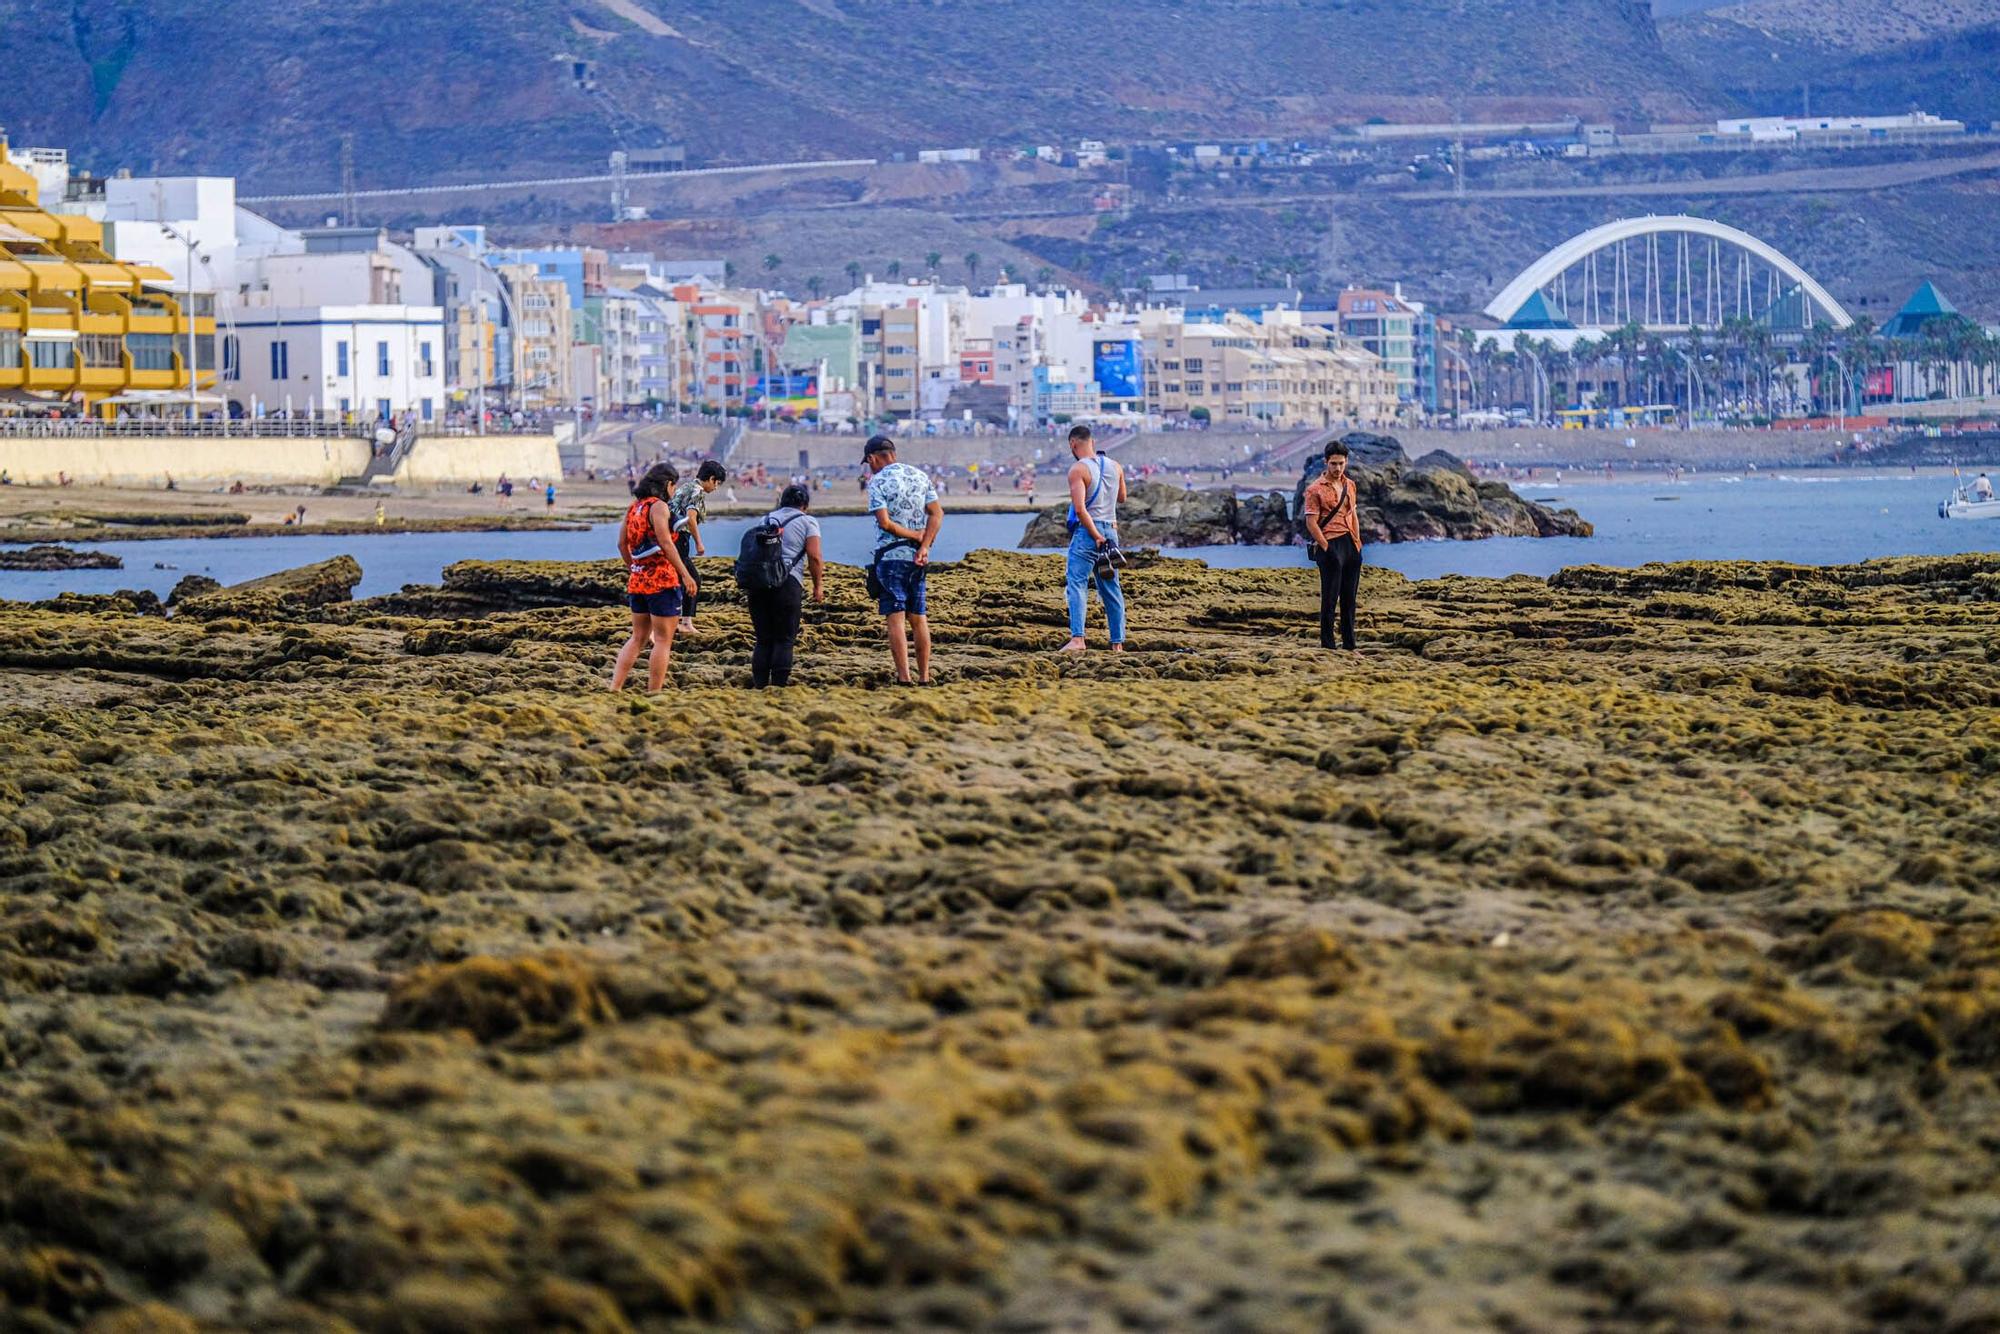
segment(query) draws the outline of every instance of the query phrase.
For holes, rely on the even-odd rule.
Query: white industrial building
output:
[[[436,306],[369,305],[327,306],[245,308],[223,327],[224,393],[246,414],[330,412],[371,420],[413,412],[421,421],[435,420],[445,408],[443,309]]]

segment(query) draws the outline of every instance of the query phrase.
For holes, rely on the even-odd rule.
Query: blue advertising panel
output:
[[[1097,340],[1094,346],[1094,375],[1104,398],[1138,399],[1143,396],[1142,350],[1140,340],[1133,338]]]
[[[746,395],[746,405],[754,408],[766,406],[775,411],[796,411],[816,410],[819,406],[819,387],[817,373],[781,373],[754,380]]]

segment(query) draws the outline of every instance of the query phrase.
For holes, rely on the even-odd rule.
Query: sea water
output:
[[[1946,521],[1936,511],[1950,484],[1935,477],[1753,473],[1682,480],[1518,484],[1527,498],[1575,509],[1597,527],[1591,538],[1500,539],[1369,545],[1364,559],[1414,577],[1544,575],[1578,563],[1629,567],[1655,561],[1744,559],[1842,565],[1878,556],[2000,551],[2000,521]],[[365,571],[355,595],[365,597],[438,581],[445,566],[461,560],[584,560],[605,558],[615,552],[616,525],[604,524],[587,531],[401,534],[93,542],[81,545],[123,557],[124,570],[0,573],[0,600],[36,600],[64,592],[103,593],[130,588],[165,594],[187,573],[201,573],[228,584],[349,553]],[[977,548],[1016,548],[1029,517],[1024,514],[949,514],[933,558],[948,563]],[[821,518],[826,558],[834,563],[865,564],[874,541],[873,520],[852,515]],[[1195,547],[1171,553],[1230,568],[1306,565],[1298,547]],[[717,518],[703,527],[710,555],[732,555],[750,519]]]

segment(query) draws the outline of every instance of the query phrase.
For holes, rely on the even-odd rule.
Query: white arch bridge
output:
[[[1807,328],[1820,324],[1845,329],[1853,319],[1815,279],[1774,247],[1741,230],[1703,218],[1677,215],[1624,219],[1586,231],[1557,246],[1519,275],[1485,309],[1485,314],[1514,328],[1564,327],[1615,328],[1632,322],[1662,331],[1717,326],[1736,318]]]

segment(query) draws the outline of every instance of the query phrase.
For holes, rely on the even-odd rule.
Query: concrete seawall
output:
[[[329,486],[363,471],[370,460],[370,446],[357,438],[227,437],[221,438],[122,437],[110,438],[0,438],[0,465],[17,484],[52,486],[63,472],[77,483],[159,488],[170,473],[178,484],[203,487],[228,484]],[[554,437],[545,435],[497,435],[468,437],[427,437],[419,440],[395,477],[396,485],[429,486],[480,480],[490,485],[502,471],[521,479],[560,476],[560,464]]]
[[[548,435],[488,435],[482,436],[426,437],[419,439],[395,476],[397,485],[422,486],[482,480],[490,487],[502,472],[524,485],[529,478],[560,479],[561,466],[556,438]]]

